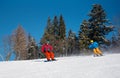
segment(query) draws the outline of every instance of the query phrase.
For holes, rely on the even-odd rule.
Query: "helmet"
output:
[[[93,40],[90,40],[91,43],[93,43]]]

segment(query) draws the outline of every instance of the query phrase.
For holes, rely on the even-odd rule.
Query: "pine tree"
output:
[[[120,28],[118,31],[118,43],[120,43]],[[120,44],[119,45],[120,47]]]
[[[66,28],[63,17],[61,16],[63,15],[60,15],[59,24],[59,35],[58,33],[59,40],[57,39],[55,40],[59,42],[55,45],[59,45],[57,46],[59,50],[60,51],[58,51],[60,56],[61,54],[63,56],[65,54],[66,50]]]
[[[85,20],[84,20],[80,26],[79,37],[79,42],[80,50],[84,49],[88,49],[89,42],[90,40],[89,35],[90,31],[89,26],[89,22]]]
[[[112,39],[112,47],[117,47],[118,45],[118,41],[115,35],[113,35],[111,41]]]
[[[52,25],[50,17],[48,17],[47,24],[46,28],[45,29],[44,34],[40,42],[42,44],[44,44],[48,39],[50,42],[54,40],[54,32],[53,25]]]
[[[16,60],[23,60],[27,59],[27,39],[24,29],[23,30],[22,26],[19,25],[17,29],[16,29],[14,33],[13,31],[13,37],[12,35],[13,42],[14,46],[13,44],[14,51],[16,55]]]
[[[59,39],[59,24],[57,16],[55,16],[53,20],[53,25],[54,35],[56,39]]]
[[[68,35],[67,43],[68,42],[67,44],[68,48],[68,53],[66,54],[74,54],[72,53],[76,51],[74,51],[75,49],[76,43],[75,38],[76,40],[76,36],[74,32],[71,31],[73,30],[69,30]]]
[[[38,46],[37,46],[34,38],[29,34],[28,37],[28,59],[36,59],[38,55]]]
[[[48,17],[47,26],[46,27],[46,31],[44,31],[50,34],[54,34],[53,28],[50,17]]]
[[[59,31],[60,40],[61,39],[63,39],[63,41],[66,37],[66,29],[64,21],[62,16],[61,14],[60,18]]]
[[[117,35],[114,33],[112,37],[112,45],[115,49],[115,47],[120,47],[120,28],[118,28],[117,33]]]
[[[90,28],[89,38],[94,40],[95,41],[99,42],[100,43],[104,43],[108,41],[107,39],[106,41],[105,34],[106,36],[109,32],[113,31],[113,26],[106,26],[106,23],[108,23],[108,20],[106,18],[106,14],[101,5],[97,4],[94,4],[92,9],[90,13],[89,12],[90,19],[89,20],[90,24],[89,28]]]

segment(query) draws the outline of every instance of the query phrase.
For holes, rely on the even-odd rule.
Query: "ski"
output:
[[[56,59],[54,60],[48,60],[50,61],[46,60],[43,62],[49,62],[58,61]]]

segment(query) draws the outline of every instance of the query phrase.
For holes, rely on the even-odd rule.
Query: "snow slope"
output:
[[[82,56],[64,57],[58,58],[57,57],[58,61],[50,62],[44,62],[45,59],[41,59],[26,61],[18,61],[4,62],[0,62],[0,78],[120,78],[120,54],[111,54],[100,57],[86,56]]]

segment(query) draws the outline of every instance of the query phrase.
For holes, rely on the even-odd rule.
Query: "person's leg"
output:
[[[50,57],[53,61],[54,59],[54,53],[52,52],[50,52]]]
[[[100,49],[98,48],[96,48],[97,54],[102,55],[102,53]]]
[[[49,52],[45,52],[45,55],[48,61],[50,60],[50,53]]]
[[[93,48],[94,56],[98,56],[98,54],[96,48],[94,50]]]

